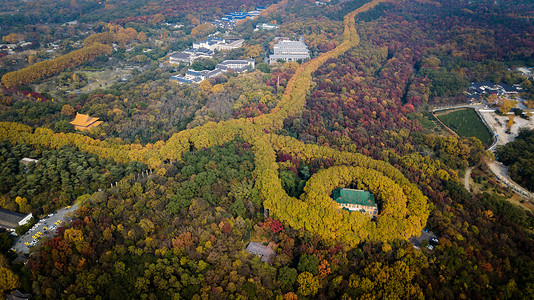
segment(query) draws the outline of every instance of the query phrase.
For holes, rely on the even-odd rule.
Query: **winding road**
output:
[[[521,123],[512,125],[513,134],[505,133],[506,129],[504,125],[501,124],[507,124],[507,116],[504,117],[495,115],[495,109],[490,109],[484,105],[467,105],[461,104],[461,105],[438,107],[431,110],[433,112],[462,108],[470,108],[475,109],[495,138],[494,142],[487,150],[494,152],[496,146],[505,144],[514,140],[520,127],[534,128],[534,120],[526,121],[518,118],[514,121]],[[515,182],[508,176],[508,168],[497,161],[492,161],[488,163],[489,169],[493,172],[499,181],[503,184],[509,187],[516,193],[522,197],[528,198],[532,202],[534,202],[534,193],[532,193]],[[471,172],[473,168],[467,168],[464,180],[464,187],[470,192],[469,180]],[[502,119],[500,125],[497,118]]]

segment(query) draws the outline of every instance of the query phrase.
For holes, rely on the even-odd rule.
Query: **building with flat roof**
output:
[[[344,188],[339,188],[334,190],[332,196],[334,200],[338,204],[340,208],[349,210],[350,211],[359,211],[366,214],[370,215],[372,217],[376,217],[378,214],[378,208],[375,201],[374,197],[375,196],[368,191],[352,189]]]
[[[249,67],[254,68],[255,62],[252,58],[247,60],[226,60],[216,65],[215,70],[207,70],[197,71],[190,69],[186,71],[185,76],[179,75],[171,76],[170,80],[174,80],[181,84],[199,83],[208,78],[216,77],[222,74],[227,72],[232,71],[239,73],[247,71]]]
[[[216,65],[215,69],[220,69],[226,71],[233,70],[239,73],[245,71],[249,66],[253,69],[255,66],[255,61],[252,59],[249,59],[245,60],[226,60]]]
[[[305,43],[301,41],[282,40],[275,44],[273,50],[273,54],[269,56],[269,63],[271,64],[276,62],[279,60],[283,60],[287,62],[292,61],[305,60],[310,59],[309,50]]]
[[[244,40],[242,39],[231,39],[227,40],[225,39],[214,37],[210,37],[205,40],[198,42],[193,43],[193,48],[196,49],[205,48],[213,51],[217,50],[218,51],[227,51],[238,48],[242,47]]]
[[[169,63],[172,64],[181,64],[179,63],[187,64],[191,64],[194,60],[202,58],[212,58],[214,54],[215,53],[211,50],[206,48],[192,48],[178,53],[174,53],[170,55],[169,59]]]
[[[74,120],[70,122],[74,126],[76,130],[80,130],[82,131],[91,129],[98,126],[103,122],[99,120],[98,122],[99,118],[90,117],[89,115],[77,113],[77,114]]]
[[[21,213],[15,212],[0,208],[0,227],[8,230],[13,231],[19,226],[26,224],[32,217],[31,213],[27,215]]]
[[[260,243],[254,242],[250,242],[246,249],[246,250],[255,255],[257,255],[261,257],[261,261],[269,263],[274,255],[275,255],[274,251],[272,248],[274,244],[273,242],[270,242],[268,246],[263,245]]]
[[[256,25],[255,31],[262,30],[274,30],[278,29],[279,26],[274,24],[266,23],[261,23]]]

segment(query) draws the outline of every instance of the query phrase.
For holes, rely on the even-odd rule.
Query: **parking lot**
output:
[[[63,208],[53,213],[42,219],[36,224],[27,232],[24,235],[17,238],[12,248],[18,253],[29,253],[29,248],[39,243],[40,240],[46,237],[50,237],[55,235],[57,228],[63,225],[63,223],[69,221],[69,213],[74,212],[78,207],[77,203],[73,205]]]
[[[434,232],[430,231],[427,229],[423,229],[420,236],[416,236],[409,238],[409,240],[416,248],[420,249],[422,246],[423,241],[428,241],[428,243],[426,247],[430,250],[433,250],[435,245],[439,244],[439,240],[437,236]]]

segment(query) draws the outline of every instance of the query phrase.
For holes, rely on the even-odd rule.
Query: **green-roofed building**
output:
[[[378,214],[378,209],[373,195],[368,191],[352,189],[344,188],[339,188],[333,191],[333,199],[339,204],[340,208],[349,210],[350,211],[359,211],[367,214],[375,218]]]

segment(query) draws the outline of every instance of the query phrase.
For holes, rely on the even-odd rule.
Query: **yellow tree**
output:
[[[255,58],[261,56],[263,53],[263,48],[260,46],[262,45],[252,45],[245,47],[245,52],[247,57]]]
[[[217,27],[209,23],[206,23],[198,25],[192,29],[191,34],[193,37],[198,38],[205,36],[216,31]]]
[[[7,291],[17,288],[21,285],[20,284],[18,276],[11,271],[8,267],[8,260],[1,253],[0,255],[0,293],[3,294]]]
[[[509,99],[503,99],[500,104],[499,109],[499,111],[503,114],[507,114],[510,110],[516,106],[517,102],[517,101]]]
[[[217,84],[215,85],[211,88],[211,92],[214,93],[219,93],[223,91],[224,91],[224,86],[221,84]]]
[[[4,42],[11,43],[13,44],[19,42],[17,41],[21,39],[24,37],[20,35],[15,33],[11,33],[11,34],[5,36],[4,35],[2,39]]]
[[[154,16],[151,20],[151,21],[153,24],[157,24],[165,22],[165,18],[163,14],[159,13],[155,15]]]
[[[199,85],[202,95],[207,96],[211,93],[212,89],[212,86],[209,80],[203,80]]]
[[[314,276],[313,275],[312,273],[308,272],[304,272],[298,275],[297,281],[299,285],[298,290],[299,293],[304,296],[311,296],[315,295],[318,291],[319,287],[320,287],[318,278]]]
[[[509,117],[509,121],[508,119],[507,127],[508,131],[510,131],[512,126],[514,123],[514,116],[512,115],[510,116]]]
[[[30,212],[32,207],[31,206],[28,202],[26,198],[23,198],[19,196],[17,196],[15,200],[15,201],[19,206],[19,211],[24,213],[28,213]]]
[[[137,38],[141,43],[142,43],[146,42],[147,38],[146,34],[143,32],[139,32]]]

